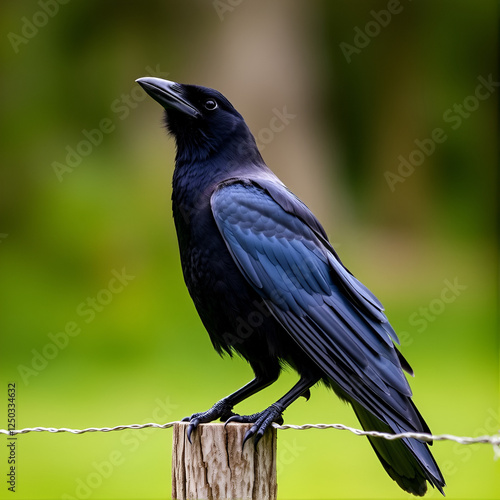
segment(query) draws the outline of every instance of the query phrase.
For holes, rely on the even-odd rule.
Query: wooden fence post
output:
[[[254,449],[253,440],[247,442],[242,450],[243,437],[252,424],[229,423],[225,428],[223,423],[200,424],[191,436],[192,444],[188,442],[186,432],[188,423],[175,423],[173,429],[172,478],[172,498],[176,500],[193,500],[197,499],[220,500],[236,499],[241,500],[277,500],[276,465],[276,429],[270,427]]]

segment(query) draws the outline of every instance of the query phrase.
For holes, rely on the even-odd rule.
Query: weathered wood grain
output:
[[[276,428],[268,429],[255,450],[253,441],[247,442],[242,450],[243,437],[252,424],[240,424],[232,423],[225,427],[223,423],[201,424],[191,436],[192,444],[188,443],[186,431],[189,423],[175,423],[173,431],[172,474],[172,498],[178,500],[192,500],[196,499],[217,500],[235,499],[242,500],[275,500],[277,496],[276,469]]]

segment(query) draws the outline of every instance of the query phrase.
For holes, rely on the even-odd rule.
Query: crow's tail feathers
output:
[[[426,443],[413,439],[401,439],[390,441],[382,438],[368,437],[370,442],[380,461],[389,475],[403,490],[418,496],[423,496],[427,490],[427,481],[444,495],[443,489],[445,481]],[[364,430],[373,430],[388,433],[399,433],[407,431],[394,423],[390,425],[378,419],[356,402],[352,402],[353,408]]]

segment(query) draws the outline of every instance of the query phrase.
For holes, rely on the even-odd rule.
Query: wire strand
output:
[[[495,459],[500,458],[500,434],[496,435],[486,435],[475,437],[469,437],[457,436],[449,434],[440,434],[436,435],[426,433],[408,432],[393,434],[375,431],[366,431],[340,424],[329,424],[279,425],[273,422],[272,427],[281,430],[288,430],[329,429],[346,430],[356,435],[382,438],[388,440],[404,439],[412,438],[427,442],[434,441],[452,441],[457,443],[466,445],[473,444],[489,444],[493,446],[495,454]],[[64,433],[81,434],[92,432],[110,432],[131,429],[135,430],[149,428],[153,428],[166,429],[174,426],[178,421],[162,424],[154,423],[123,425],[112,427],[92,427],[81,429],[58,428],[48,427],[38,427],[26,428],[18,430],[10,430],[0,429],[0,434],[4,434],[12,436],[34,432]]]

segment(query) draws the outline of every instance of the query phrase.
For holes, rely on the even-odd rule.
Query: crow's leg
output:
[[[250,438],[255,435],[254,444],[256,446],[266,430],[273,421],[281,425],[283,422],[282,414],[288,406],[301,396],[309,397],[309,389],[319,381],[319,377],[306,376],[302,376],[295,386],[280,399],[262,412],[246,416],[234,415],[227,419],[226,424],[230,422],[255,423],[246,433],[244,437],[243,444]]]
[[[279,373],[279,368],[276,372],[263,374],[257,374],[254,379],[233,393],[214,404],[212,408],[204,412],[196,413],[189,417],[185,417],[182,421],[189,421],[189,425],[187,431],[187,435],[189,442],[192,433],[200,423],[205,423],[210,422],[219,418],[224,421],[233,416],[238,416],[231,411],[234,406],[244,400],[268,386],[277,380]]]

